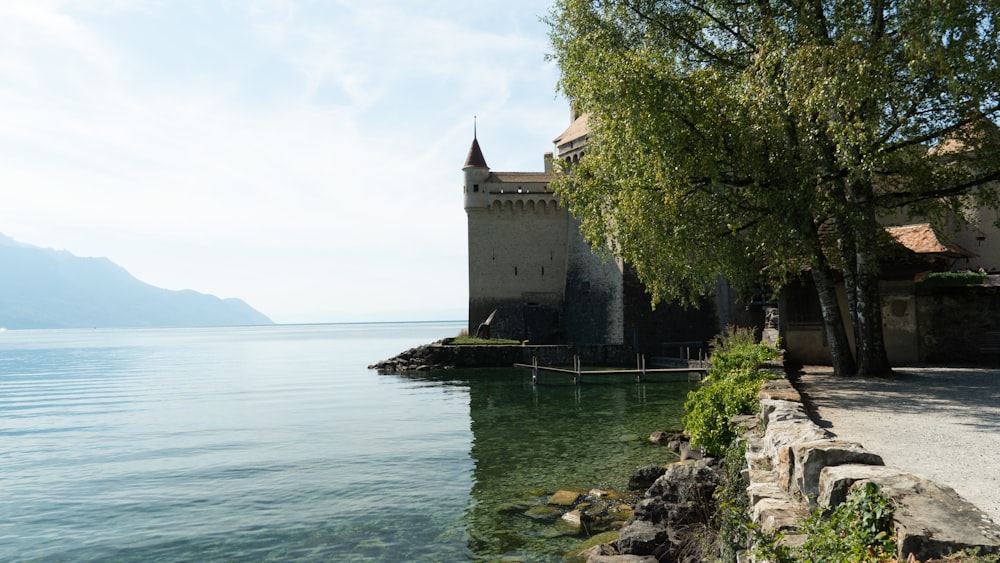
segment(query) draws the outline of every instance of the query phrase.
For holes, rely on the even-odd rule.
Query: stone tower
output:
[[[527,340],[533,343],[619,344],[623,342],[623,310],[622,267],[620,262],[595,256],[579,232],[579,225],[548,187],[553,178],[546,154],[545,172],[495,172],[490,170],[475,134],[464,167],[464,202],[468,220],[469,296],[469,333],[475,335],[486,322],[493,337]],[[574,153],[579,154],[579,146],[574,146]],[[560,139],[574,130],[572,126]]]

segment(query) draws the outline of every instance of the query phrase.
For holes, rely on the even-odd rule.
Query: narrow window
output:
[[[541,268],[541,275],[544,276],[545,274],[545,269],[543,265]]]
[[[473,189],[474,192],[479,192],[479,186],[478,184],[474,184]]]
[[[518,270],[517,266],[515,266],[514,271],[514,275],[517,276],[518,274]]]

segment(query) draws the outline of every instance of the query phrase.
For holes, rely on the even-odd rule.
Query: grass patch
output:
[[[507,346],[512,345],[522,345],[521,341],[509,339],[487,339],[468,336],[458,336],[451,340],[449,344],[457,345],[476,346],[503,345]]]

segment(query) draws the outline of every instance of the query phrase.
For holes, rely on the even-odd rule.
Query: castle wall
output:
[[[579,222],[571,218],[566,223],[567,257],[565,293],[566,340],[573,343],[593,343],[624,344],[624,332],[623,266],[620,260],[595,254],[580,232]]]
[[[498,311],[491,324],[492,337],[519,339],[540,343],[562,341],[562,313],[566,274],[566,239],[568,214],[552,194],[545,191],[545,184],[522,182],[518,185],[497,182],[484,185],[489,194],[486,207],[468,208],[469,272],[469,332],[475,334],[477,328],[494,310]]]

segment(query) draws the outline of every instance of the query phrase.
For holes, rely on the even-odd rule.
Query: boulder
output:
[[[784,419],[771,422],[768,427],[761,444],[761,452],[774,460],[780,447],[828,439],[830,435],[806,417],[805,419]]]
[[[798,402],[801,403],[802,399],[800,394],[791,384],[787,379],[783,379],[767,380],[762,382],[760,387],[759,396],[760,400],[778,400]]]
[[[747,487],[747,494],[751,505],[755,505],[762,499],[766,498],[789,499],[789,494],[775,482],[755,482]]]
[[[534,520],[557,520],[561,515],[561,511],[555,507],[547,506],[536,506],[538,507],[533,507],[524,512],[525,516]]]
[[[699,460],[704,458],[705,454],[705,450],[702,448],[696,448],[691,446],[689,442],[680,442],[680,461],[693,460]]]
[[[712,512],[713,494],[721,479],[716,469],[705,460],[694,462],[681,462],[673,464],[647,490],[644,499],[637,504],[631,520],[645,520],[657,523],[666,522],[671,526],[679,526],[697,522],[705,522]]]
[[[808,415],[802,403],[798,401],[779,400],[771,399],[765,399],[760,401],[760,419],[765,429],[775,422],[789,420],[809,420]]]
[[[831,440],[822,440],[814,442],[799,443],[791,446],[794,489],[801,493],[811,505],[815,505],[819,490],[820,473],[824,467],[851,464],[885,465],[881,457],[864,449],[861,444],[851,442]]]
[[[895,506],[894,517],[899,560],[906,560],[911,554],[915,559],[923,561],[934,558],[941,558],[949,554],[966,549],[979,549],[982,554],[1000,551],[1000,528],[982,511],[964,499],[952,489],[909,474],[901,474],[896,476],[887,475],[871,480],[881,485],[884,494],[892,499]],[[859,481],[853,486],[859,486],[866,481]]]
[[[571,559],[582,558],[588,563],[657,563],[657,559],[651,556],[629,555],[621,555],[612,545],[606,544],[599,544],[575,554]]]
[[[626,555],[654,555],[663,550],[663,546],[669,542],[670,534],[666,525],[656,523],[646,520],[630,520],[620,531],[617,545],[620,552]]]
[[[798,529],[802,521],[810,514],[803,504],[786,496],[785,498],[761,498],[753,507],[752,518],[753,522],[759,525],[764,532],[779,532]]]
[[[666,467],[659,465],[650,465],[638,469],[631,477],[628,484],[628,488],[632,490],[647,489],[661,476],[666,472]]]
[[[721,480],[715,460],[702,460],[673,463],[648,489],[621,531],[618,542],[618,549],[622,554],[641,555],[651,555],[663,560],[676,561],[693,540],[690,531],[698,526],[707,523],[713,511],[714,501],[713,494]]]
[[[569,524],[578,528],[582,526],[584,519],[583,513],[580,509],[576,509],[566,513],[561,516],[561,520],[566,522]]]
[[[679,441],[684,440],[683,432],[677,431],[659,431],[651,433],[648,439],[651,443],[665,445],[663,444],[668,444],[674,441]]]
[[[878,483],[887,479],[907,474],[899,469],[882,465],[854,464],[844,464],[842,465],[824,467],[820,472],[819,489],[816,501],[819,506],[825,509],[832,509],[845,501],[851,487],[856,481],[869,480]]]

